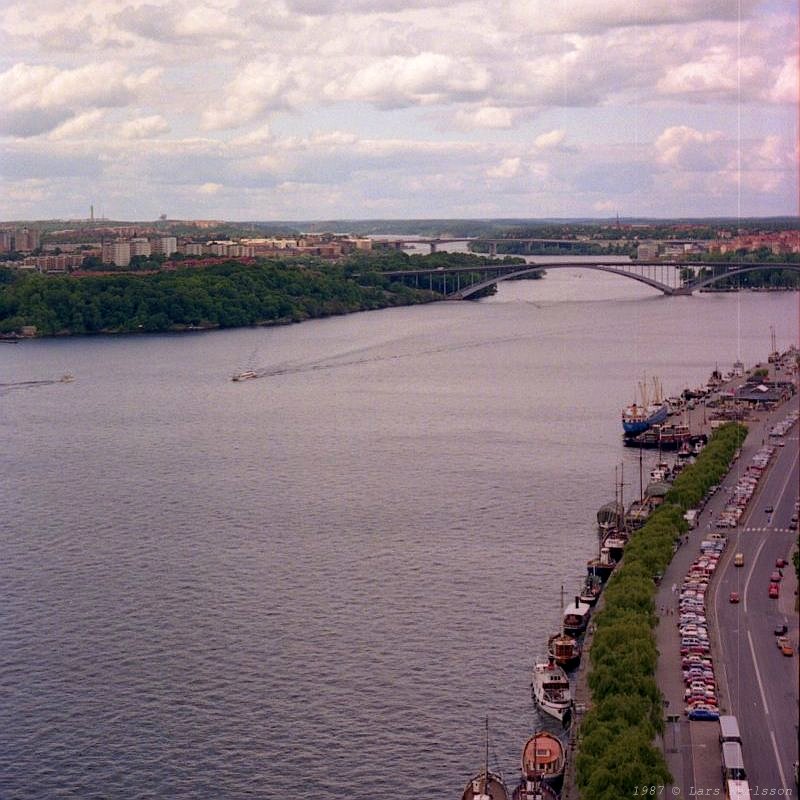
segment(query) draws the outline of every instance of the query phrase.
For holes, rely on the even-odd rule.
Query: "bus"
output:
[[[751,800],[751,796],[748,782],[745,780],[730,780],[725,782],[725,794],[726,800]]]
[[[745,769],[741,750],[741,746],[738,742],[730,741],[724,741],[722,744],[722,776],[723,780],[726,784],[730,781],[746,781],[747,777]]]
[[[736,717],[732,715],[720,715],[719,720],[720,731],[719,736],[719,740],[721,744],[725,742],[735,742],[742,745],[738,723]]]

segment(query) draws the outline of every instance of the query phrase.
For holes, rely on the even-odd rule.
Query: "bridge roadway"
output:
[[[800,272],[800,265],[787,263],[715,264],[707,262],[640,260],[627,262],[598,260],[593,262],[543,262],[519,264],[487,263],[478,267],[458,267],[421,270],[402,270],[381,273],[387,278],[404,281],[413,279],[416,286],[424,288],[424,278],[428,279],[428,288],[433,289],[434,278],[443,281],[443,293],[447,299],[456,300],[467,299],[492,285],[506,280],[524,277],[542,270],[573,268],[599,270],[638,281],[657,289],[666,295],[690,295],[695,291],[724,279],[753,271],[779,269]],[[726,271],[684,282],[681,277],[681,269],[691,269],[696,272],[726,266]],[[461,284],[461,277],[471,276],[477,273],[482,276],[477,282]],[[450,276],[454,279],[452,288],[447,287]]]

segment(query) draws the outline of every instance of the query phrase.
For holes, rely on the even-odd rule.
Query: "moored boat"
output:
[[[565,633],[561,632],[550,636],[548,640],[548,655],[553,658],[558,666],[565,670],[569,670],[574,668],[579,664],[581,655],[581,646],[576,638]]]
[[[660,383],[657,379],[653,379],[653,392],[651,397],[645,381],[639,384],[641,403],[634,402],[622,410],[622,422],[625,437],[634,437],[644,432],[654,425],[663,423],[669,415],[669,405],[662,399]]]
[[[562,621],[562,628],[564,633],[573,636],[577,636],[585,631],[591,612],[591,607],[589,604],[581,603],[579,596],[576,596],[574,602],[569,604],[564,610]]]
[[[598,600],[602,591],[603,583],[601,579],[593,573],[588,573],[580,591],[579,598],[580,602],[590,606],[594,606]]]
[[[510,800],[508,789],[501,775],[489,770],[488,761],[488,716],[486,722],[484,766],[482,770],[468,782],[462,794],[462,800]]]
[[[510,796],[507,788],[501,776],[486,770],[480,773],[469,781],[462,795],[462,800],[510,800]]]
[[[592,559],[587,562],[587,572],[598,576],[602,582],[607,581],[616,566],[616,562],[611,557],[608,547],[601,547],[598,557]]]
[[[534,664],[532,680],[532,695],[535,703],[544,711],[562,722],[571,711],[572,697],[569,681],[563,669],[556,664],[551,657],[547,662]]]
[[[628,535],[625,531],[617,530],[609,533],[605,538],[602,545],[607,548],[611,559],[618,563],[621,559],[623,555],[624,549],[628,541]]]
[[[558,791],[562,784],[566,760],[564,747],[557,737],[547,731],[537,731],[525,744],[522,755],[522,777],[520,783],[514,792],[513,800],[553,800],[559,796]]]

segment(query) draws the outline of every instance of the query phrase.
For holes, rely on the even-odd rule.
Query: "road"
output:
[[[711,599],[713,624],[716,631],[714,660],[722,669],[724,705],[738,718],[743,740],[743,753],[751,790],[765,793],[785,789],[796,790],[793,764],[798,758],[798,656],[784,657],[777,647],[773,630],[777,624],[786,623],[796,652],[799,643],[796,597],[797,582],[792,565],[784,568],[779,599],[768,598],[768,585],[778,557],[788,560],[797,540],[797,532],[789,529],[800,484],[800,451],[797,422],[784,438],[785,446],[779,447],[737,529],[729,532],[729,545],[713,586]],[[718,502],[723,505],[725,490],[736,481],[738,469],[734,468],[722,488]],[[799,406],[796,396],[780,409],[779,419]],[[737,569],[732,561],[735,553],[744,554],[744,566]],[[732,590],[740,593],[741,603],[733,604],[729,599]],[[749,462],[742,453],[742,470]]]

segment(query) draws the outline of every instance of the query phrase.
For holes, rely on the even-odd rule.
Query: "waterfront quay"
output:
[[[798,759],[797,736],[798,683],[795,656],[786,659],[776,645],[774,627],[784,623],[795,652],[798,646],[797,581],[791,557],[798,537],[791,521],[798,495],[798,422],[794,423],[780,441],[769,436],[774,426],[798,408],[798,395],[772,407],[751,410],[745,419],[749,430],[740,453],[724,480],[698,514],[695,526],[678,549],[664,575],[655,599],[659,620],[656,632],[658,653],[657,681],[663,696],[666,726],[661,745],[675,784],[666,790],[672,797],[700,794],[724,795],[718,722],[712,721],[689,721],[684,711],[685,684],[682,678],[679,629],[679,587],[699,554],[702,541],[724,541],[725,546],[705,593],[705,610],[720,713],[737,716],[742,733],[742,750],[750,787],[785,793],[796,788],[793,764]],[[740,478],[758,452],[771,445],[775,449],[736,527],[718,526]],[[779,598],[769,598],[767,588],[778,558],[789,562],[781,577]],[[734,566],[736,553],[742,554],[743,567]],[[771,377],[775,377],[774,364],[770,365]]]
[[[748,433],[726,475],[694,511],[692,527],[676,545],[674,555],[660,580],[654,599],[658,620],[655,635],[658,654],[656,680],[663,698],[665,730],[656,743],[663,753],[674,783],[652,789],[655,796],[726,796],[717,719],[689,720],[681,652],[680,613],[681,587],[688,574],[697,575],[697,564],[713,551],[705,590],[705,615],[714,674],[713,690],[719,713],[737,716],[742,732],[742,750],[752,791],[786,795],[796,790],[798,680],[795,657],[785,657],[776,645],[775,629],[783,624],[795,653],[800,643],[797,612],[797,580],[791,557],[797,545],[798,455],[798,409],[796,354],[795,349],[745,373],[741,368],[723,377],[715,369],[709,393],[680,412],[681,422],[698,439],[710,438],[716,426],[733,418],[748,425]],[[593,625],[589,626],[574,692],[575,712],[568,744],[569,757],[562,800],[579,800],[574,761],[580,745],[580,724],[592,701],[587,683]],[[760,477],[739,518],[732,522],[730,507],[754,471]],[[785,561],[778,598],[768,597],[767,588],[777,564]]]

